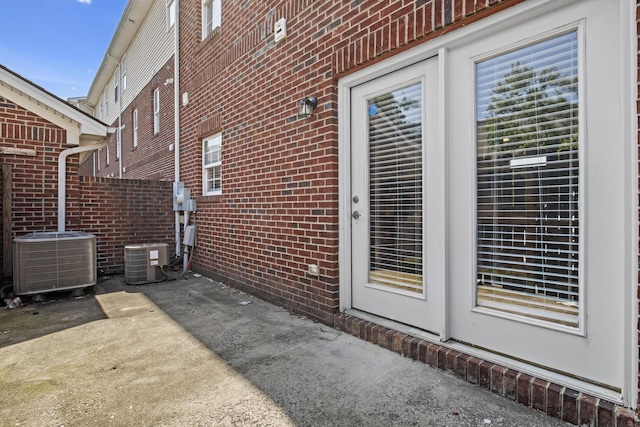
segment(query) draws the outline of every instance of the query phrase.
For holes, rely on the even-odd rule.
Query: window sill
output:
[[[211,43],[215,39],[219,37],[221,33],[221,26],[218,26],[209,33],[208,35],[203,38],[200,44],[200,49],[204,48]]]
[[[196,196],[196,201],[198,205],[206,204],[219,203],[222,201],[222,197],[221,193],[216,195],[206,195]]]

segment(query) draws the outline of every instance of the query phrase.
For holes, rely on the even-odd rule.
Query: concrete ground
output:
[[[68,293],[49,294],[44,302],[34,302],[12,310],[0,310],[0,426],[406,426],[562,426],[566,424],[425,365],[310,320],[293,315],[280,308],[203,277],[139,286],[126,286],[121,275],[101,281],[81,298],[74,298]]]

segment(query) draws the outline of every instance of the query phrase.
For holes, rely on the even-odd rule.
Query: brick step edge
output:
[[[495,364],[389,328],[342,313],[335,313],[334,318],[334,328],[414,360],[419,361],[446,372],[450,372],[469,383],[477,385],[516,402],[543,412],[552,417],[577,425],[587,425],[597,427],[640,427],[637,415],[634,411],[611,402],[541,379]]]

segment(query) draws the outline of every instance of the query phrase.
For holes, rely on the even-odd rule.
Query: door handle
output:
[[[358,211],[355,211],[352,213],[352,217],[357,220],[358,219],[362,216],[361,215]]]

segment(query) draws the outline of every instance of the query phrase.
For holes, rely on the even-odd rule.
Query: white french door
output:
[[[341,255],[348,265],[342,297],[345,306],[430,332],[435,337],[479,356],[541,376],[613,399],[635,402],[633,337],[635,321],[633,295],[636,286],[636,172],[630,118],[629,81],[621,83],[618,64],[631,66],[620,43],[621,32],[631,37],[633,25],[618,32],[607,30],[624,27],[624,2],[593,0],[577,2],[549,2],[541,0],[518,5],[487,19],[488,24],[463,29],[395,57],[388,66],[379,64],[341,80],[343,120],[341,148],[348,151],[341,182],[344,241]]]
[[[437,287],[429,285],[429,259],[426,248],[430,204],[429,187],[432,150],[437,137],[437,56],[352,88],[351,203],[352,259],[352,307],[433,332],[438,332],[441,311]]]

